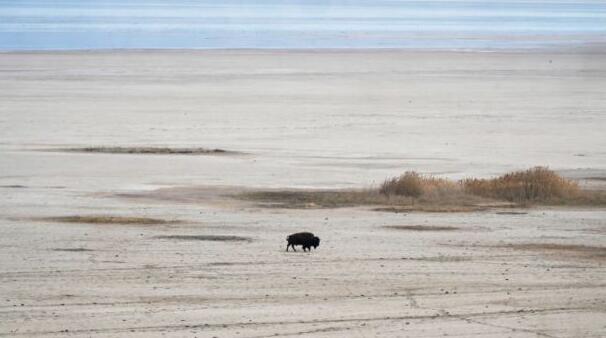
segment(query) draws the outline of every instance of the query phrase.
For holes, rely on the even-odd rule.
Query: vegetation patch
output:
[[[459,230],[461,229],[457,227],[447,226],[437,226],[417,225],[397,225],[393,226],[383,226],[383,228],[396,230],[415,231],[452,231]]]
[[[233,242],[242,241],[252,241],[249,237],[236,236],[228,235],[167,235],[163,236],[155,236],[159,239],[164,239],[186,241],[223,241],[230,242],[235,241]]]
[[[577,182],[563,177],[545,167],[537,167],[522,171],[518,171],[505,174],[496,178],[488,179],[466,179],[460,182],[465,192],[470,194],[518,203],[523,205],[537,202],[553,204],[565,203],[576,200],[582,197],[582,193]]]
[[[191,148],[181,148],[159,147],[111,147],[100,146],[96,147],[86,147],[64,148],[56,149],[51,151],[73,152],[88,153],[124,154],[165,154],[190,155],[235,154],[235,152],[233,152],[221,149],[212,149],[195,147]]]
[[[404,196],[418,198],[422,196],[431,197],[440,197],[449,196],[460,193],[460,188],[457,183],[443,178],[438,178],[431,176],[425,176],[413,171],[409,171],[398,177],[390,178],[384,181],[378,190],[381,194],[389,196]]]
[[[353,190],[293,190],[248,192],[235,196],[241,199],[255,201],[261,207],[310,209],[364,206],[377,206],[372,210],[399,213],[418,211],[425,212],[469,212],[485,210],[490,208],[523,207],[534,205],[606,206],[606,193],[602,191],[580,189],[575,181],[562,177],[553,171],[542,166],[526,170],[513,172],[491,179],[467,179],[456,181],[420,174],[409,170],[400,176],[387,179],[377,188]]]
[[[165,224],[172,224],[177,223],[180,221],[172,220],[166,220],[153,218],[141,217],[108,216],[106,215],[93,215],[85,216],[76,215],[72,216],[66,216],[50,217],[38,218],[37,220],[65,223],[75,223],[98,224],[131,224],[142,225]]]

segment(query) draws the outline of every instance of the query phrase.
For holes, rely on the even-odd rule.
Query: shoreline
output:
[[[0,55],[23,54],[105,54],[132,53],[163,53],[167,54],[184,53],[253,53],[257,54],[282,53],[302,54],[307,53],[316,53],[320,54],[341,53],[355,54],[364,53],[403,53],[420,54],[424,53],[447,54],[453,53],[468,54],[588,54],[606,54],[606,44],[591,44],[578,46],[551,46],[520,48],[427,48],[387,47],[383,48],[379,47],[363,48],[365,47],[321,48],[316,47],[308,48],[205,48],[88,48],[26,49],[0,49]]]

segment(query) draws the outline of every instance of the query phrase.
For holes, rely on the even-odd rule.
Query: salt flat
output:
[[[2,53],[0,62],[0,337],[98,336],[251,337],[300,335],[307,336],[486,337],[600,337],[606,334],[606,291],[605,284],[606,210],[594,208],[534,208],[499,214],[497,209],[472,213],[389,213],[360,208],[294,210],[264,208],[228,197],[236,191],[273,188],[345,188],[369,186],[409,169],[454,178],[492,175],[543,164],[590,185],[601,188],[606,168],[606,111],[606,57],[595,50],[489,53],[425,52],[390,50],[350,51],[216,51],[159,51]],[[39,151],[90,146],[214,148],[237,152],[229,155],[121,154]],[[172,222],[158,224],[66,223],[48,218],[78,215],[106,215],[155,218]],[[285,253],[286,234],[307,229],[322,237],[320,248],[310,253]],[[157,198],[132,198],[162,188],[200,186],[196,195],[161,195]],[[205,241],[203,236],[239,236],[246,241]]]

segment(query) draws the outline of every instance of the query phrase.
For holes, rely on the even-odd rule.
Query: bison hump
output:
[[[312,234],[314,233],[306,232],[299,232],[301,233],[297,233],[289,235],[287,238],[288,241],[305,241],[312,240],[315,236]]]

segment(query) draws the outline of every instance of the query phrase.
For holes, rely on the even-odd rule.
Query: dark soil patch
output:
[[[177,223],[180,221],[172,220],[166,220],[153,218],[141,217],[108,216],[98,215],[83,216],[75,215],[73,216],[65,216],[51,217],[37,218],[37,220],[65,223],[75,223],[98,224],[121,224],[130,225],[134,224],[139,225],[166,224],[172,224]]]
[[[283,191],[266,191],[248,192],[236,195],[235,197],[240,199],[258,202],[261,207],[273,208],[296,209],[309,209],[330,208],[351,207],[356,206],[382,203],[386,198],[377,194],[370,193],[367,191],[357,191],[353,190],[349,191],[309,190],[285,190]]]
[[[157,236],[154,238],[163,239],[167,239],[185,241],[225,241],[229,242],[234,241],[251,241],[251,238],[247,237],[227,235],[166,235],[164,236]]]
[[[113,147],[97,146],[95,147],[82,147],[68,148],[50,149],[49,151],[71,152],[90,153],[121,154],[166,154],[189,155],[209,155],[216,154],[214,155],[227,154],[235,154],[236,152],[229,151],[221,149],[212,149],[196,147],[188,148],[153,147]]]
[[[248,192],[235,195],[236,198],[257,202],[259,206],[270,208],[299,209],[310,209],[333,208],[365,206],[378,206],[372,210],[379,211],[402,213],[409,212],[469,212],[482,210],[486,209],[473,204],[485,201],[474,197],[468,198],[464,197],[440,200],[417,199],[405,196],[388,196],[371,189],[362,189],[358,190],[293,190]]]
[[[455,213],[476,212],[483,211],[487,209],[484,207],[472,206],[452,206],[428,205],[416,204],[418,205],[403,207],[385,207],[375,208],[371,210],[374,211],[382,212],[401,213],[420,212],[433,213]]]
[[[383,228],[396,230],[415,231],[452,231],[459,230],[461,229],[457,227],[447,226],[435,226],[415,225],[398,225],[394,226],[383,226]]]
[[[21,185],[1,185],[0,188],[9,188],[20,189],[27,188],[27,186]]]
[[[56,248],[51,250],[54,250],[52,251],[70,252],[89,252],[94,251],[89,249],[83,248]]]
[[[472,259],[471,257],[457,256],[435,256],[433,257],[411,257],[401,258],[404,260],[420,261],[435,262],[458,262],[471,261]]]
[[[588,258],[598,258],[602,259],[606,258],[606,247],[567,244],[545,243],[525,243],[523,244],[512,244],[496,246],[502,248],[507,248],[516,250],[537,251],[548,253],[567,254],[581,256]]]

